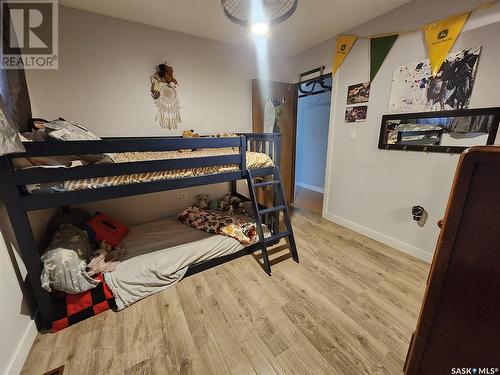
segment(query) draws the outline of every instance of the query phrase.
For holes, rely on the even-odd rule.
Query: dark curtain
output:
[[[23,69],[0,69],[0,94],[4,105],[3,105],[6,116],[12,120],[13,124],[17,127],[16,131],[18,130],[22,132],[31,130],[30,129],[28,120],[31,118],[31,107],[28,89],[26,81],[25,74]],[[6,25],[7,16],[7,12],[2,11],[4,25]],[[2,34],[3,44],[7,43],[6,37],[6,33]],[[3,50],[0,50],[0,57],[3,61]],[[0,4],[3,11],[4,1],[0,0]]]

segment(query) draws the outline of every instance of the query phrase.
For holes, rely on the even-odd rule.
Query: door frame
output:
[[[293,170],[291,175],[293,183],[292,184],[292,199],[291,203],[293,203],[295,199],[295,190],[296,182],[295,178],[296,164],[297,161],[296,156],[297,137],[298,119],[298,104],[299,96],[298,92],[299,90],[299,86],[305,83],[311,82],[316,80],[321,77],[324,78],[332,78],[332,92],[333,90],[333,75],[330,71],[330,73],[323,74],[316,77],[311,78],[298,82],[294,83],[294,112],[293,119],[294,117],[293,136],[293,141],[295,145],[293,149],[292,158],[293,156],[292,166]],[[330,102],[330,111],[332,110],[332,106]],[[326,177],[326,169],[325,171],[325,179]],[[328,153],[328,146],[327,151]]]

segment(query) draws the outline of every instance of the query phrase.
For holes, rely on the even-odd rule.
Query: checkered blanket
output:
[[[53,316],[52,331],[58,331],[67,327],[112,308],[116,308],[115,300],[112,293],[103,279],[103,275],[99,275],[94,278],[101,281],[96,287],[85,292],[77,294],[69,294],[61,292],[53,294]]]

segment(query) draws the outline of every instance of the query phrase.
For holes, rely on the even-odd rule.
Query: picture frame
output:
[[[500,107],[491,107],[487,108],[465,109],[446,111],[438,111],[414,113],[386,114],[382,116],[378,147],[382,150],[396,150],[447,153],[453,154],[462,152],[469,147],[494,144],[496,137],[500,120]]]

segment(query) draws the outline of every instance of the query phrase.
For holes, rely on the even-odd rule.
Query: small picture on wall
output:
[[[370,87],[370,82],[365,83],[361,83],[348,86],[347,99],[347,105],[362,103],[365,103],[369,101]]]
[[[349,123],[366,121],[367,116],[367,112],[368,106],[364,105],[362,106],[347,107],[345,113],[345,122]]]

